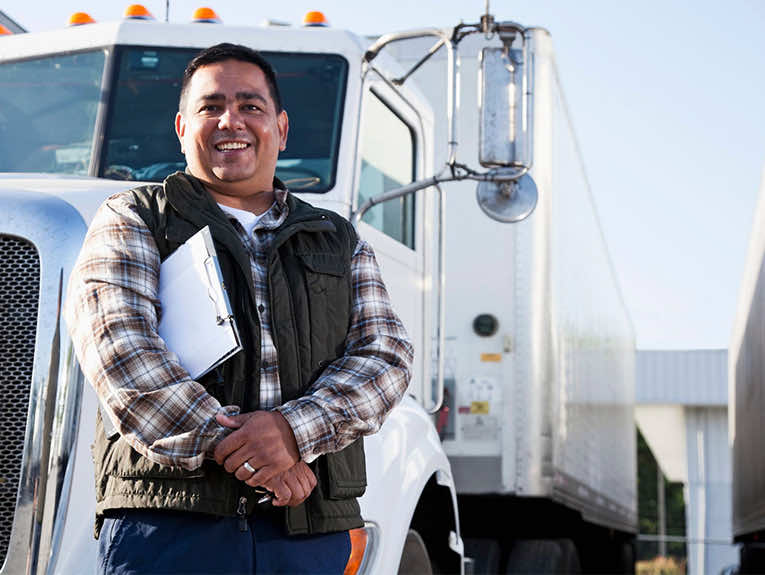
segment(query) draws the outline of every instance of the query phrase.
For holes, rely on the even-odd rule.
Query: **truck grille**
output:
[[[5,560],[8,550],[19,485],[34,356],[40,284],[40,260],[35,246],[25,240],[10,236],[0,235],[0,566]]]

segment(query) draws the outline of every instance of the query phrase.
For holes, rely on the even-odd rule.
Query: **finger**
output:
[[[245,445],[232,453],[224,460],[223,465],[224,469],[230,473],[235,473],[245,462],[249,462],[254,469],[258,469],[259,465],[254,457],[255,452],[249,445]]]
[[[238,420],[236,416],[230,416],[221,412],[216,415],[216,420],[218,424],[225,427],[235,429],[241,427],[243,421]]]
[[[290,487],[286,482],[276,480],[269,485],[269,490],[275,495],[271,503],[275,506],[283,506],[287,505],[292,497],[292,491]]]
[[[216,414],[216,420],[223,425],[222,421],[226,421],[225,426],[228,427],[238,428],[245,424],[250,419],[258,412],[244,412],[233,415],[229,415],[224,412],[220,413]]]
[[[303,500],[310,494],[312,490],[312,486],[310,484],[310,478],[308,474],[301,470],[295,473],[295,480],[299,483],[300,487],[300,491],[303,495]]]
[[[235,469],[235,477],[242,481],[246,481],[254,475],[254,472],[249,470],[243,465]]]
[[[232,433],[227,437],[218,443],[213,453],[215,460],[219,465],[223,465],[227,457],[228,457],[242,446],[246,440],[246,436],[238,430]]]
[[[268,473],[263,476],[263,482],[266,482],[286,471],[291,469],[299,461],[296,457],[293,461],[283,450],[275,449],[273,445],[269,445],[259,440],[257,443],[253,442],[252,448],[249,454],[250,458],[250,462],[256,469],[267,469]]]
[[[291,499],[283,504],[290,506],[295,506],[303,502],[307,497],[309,493],[302,484],[299,477],[301,473],[290,470],[286,475],[285,481],[291,492]]]
[[[254,485],[260,485],[265,486],[275,478],[281,472],[277,469],[274,469],[274,466],[270,465],[265,465],[267,466],[260,467],[251,479],[254,483]]]
[[[310,467],[305,463],[303,463],[303,469],[306,471],[302,475],[308,485],[309,489],[312,490],[316,485],[316,475]]]
[[[246,484],[252,487],[267,487],[265,488],[272,492],[271,488],[258,483],[253,480],[254,474],[252,474],[252,475],[249,479],[245,480]]]

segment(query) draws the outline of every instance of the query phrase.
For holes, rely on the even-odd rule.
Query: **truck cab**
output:
[[[173,129],[183,69],[197,51],[222,41],[244,44],[261,51],[276,69],[291,128],[286,151],[280,155],[276,175],[305,200],[348,217],[365,199],[432,174],[433,122],[431,108],[415,89],[395,90],[382,78],[360,72],[367,41],[344,31],[325,28],[247,27],[126,20],[0,37],[0,269],[3,276],[2,373],[3,404],[0,443],[6,446],[4,480],[0,485],[0,573],[81,573],[93,570],[97,545],[92,535],[95,501],[90,449],[98,400],[80,372],[60,312],[69,274],[88,225],[100,203],[111,194],[147,182],[158,182],[186,165]],[[380,432],[366,441],[369,487],[360,504],[366,523],[354,573],[393,573],[424,558],[447,572],[462,572],[462,546],[451,470],[430,416],[422,406],[431,404],[432,291],[434,194],[427,192],[377,206],[367,212],[358,226],[360,234],[374,246],[395,307],[418,351],[409,395],[391,414]],[[395,61],[382,57],[378,65],[396,70]]]

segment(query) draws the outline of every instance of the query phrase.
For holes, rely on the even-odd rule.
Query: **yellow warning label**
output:
[[[470,414],[489,414],[489,401],[471,401]]]
[[[481,362],[500,362],[502,359],[502,354],[496,353],[481,353]]]

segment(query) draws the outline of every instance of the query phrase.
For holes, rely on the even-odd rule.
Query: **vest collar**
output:
[[[199,229],[209,225],[211,233],[216,240],[222,243],[234,258],[247,282],[251,294],[255,293],[252,276],[249,256],[239,237],[237,232],[226,215],[220,208],[198,179],[186,173],[176,172],[166,178],[163,184],[168,202],[182,217],[192,223]]]
[[[332,232],[336,231],[336,226],[325,212],[316,208],[291,194],[288,194],[286,201],[288,210],[288,215],[286,219],[279,228],[276,236],[272,244],[272,250],[276,250],[281,245],[291,236],[298,231],[313,232]]]
[[[168,200],[174,209],[185,218],[201,227],[208,225],[210,220],[220,224],[229,224],[227,216],[197,178],[188,173],[176,172],[167,178],[164,183]],[[320,225],[309,225],[305,227],[306,231],[318,231],[335,230],[334,225],[323,211],[318,209],[288,193],[285,199],[288,211],[287,217],[280,227],[280,231],[298,224],[305,224],[313,222]],[[283,182],[275,177],[273,181],[274,188],[278,190],[288,190]],[[236,232],[231,228],[232,233]]]
[[[168,203],[182,216],[200,229],[206,225],[210,226],[212,235],[226,247],[235,258],[249,284],[252,280],[249,255],[242,244],[238,234],[226,215],[196,177],[184,172],[177,172],[165,178],[164,185]],[[300,231],[310,232],[335,231],[336,227],[324,211],[318,209],[288,193],[286,199],[288,214],[286,219],[278,229],[271,247],[271,254],[294,234]],[[286,186],[278,178],[274,178],[274,189],[287,190]],[[253,294],[255,288],[250,284]]]

